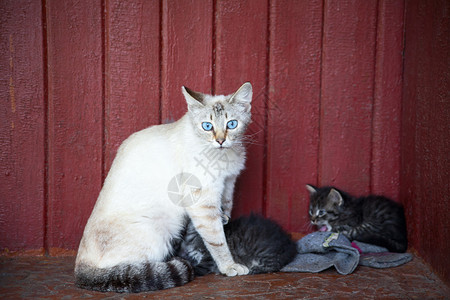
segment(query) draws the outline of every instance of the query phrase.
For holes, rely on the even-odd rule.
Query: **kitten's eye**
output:
[[[313,214],[312,209],[309,210],[309,215],[312,216]]]
[[[237,127],[238,123],[238,121],[236,120],[230,120],[232,121],[228,121],[227,124],[227,128],[230,129],[235,129]]]
[[[209,131],[212,130],[213,126],[212,123],[208,122],[204,122],[202,123],[202,127],[205,131]]]
[[[324,217],[322,216],[326,215],[326,211],[322,209],[321,208],[318,212],[318,216],[320,217]]]

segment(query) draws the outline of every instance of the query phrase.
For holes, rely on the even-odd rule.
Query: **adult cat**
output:
[[[77,255],[75,269],[76,282],[79,287],[101,291],[134,292],[163,289],[185,284],[193,279],[193,269],[184,259],[173,257],[173,243],[180,235],[186,215],[191,219],[194,226],[217,265],[220,272],[229,276],[244,275],[249,272],[248,268],[235,262],[230,253],[224,234],[222,220],[229,218],[232,207],[233,192],[236,178],[244,167],[245,151],[243,144],[243,135],[251,119],[252,85],[246,82],[234,94],[226,96],[213,96],[195,92],[182,86],[182,91],[188,106],[188,112],[180,119],[174,123],[150,127],[131,135],[120,147],[84,231]]]

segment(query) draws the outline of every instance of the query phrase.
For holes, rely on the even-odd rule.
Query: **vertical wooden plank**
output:
[[[416,181],[417,165],[418,156],[415,151],[416,144],[417,104],[417,88],[421,79],[417,76],[420,65],[419,63],[421,52],[413,50],[424,42],[422,37],[416,33],[421,23],[413,21],[419,13],[417,2],[409,5],[405,2],[405,43],[403,81],[402,115],[401,134],[401,159],[400,198],[404,206],[407,223],[409,245],[417,249],[421,249],[420,240],[420,222],[422,221],[421,212],[421,204],[417,195]],[[406,42],[410,43],[407,46]]]
[[[44,166],[45,159],[44,140],[45,120],[43,58],[42,9],[40,1],[2,1],[0,8],[0,33],[1,37],[0,48],[2,55],[0,62],[0,96],[3,102],[0,112],[0,253],[19,250],[37,250],[30,253],[43,255],[44,239]]]
[[[375,90],[373,120],[372,157],[372,180],[371,193],[383,194],[397,200],[399,199],[400,174],[400,147],[401,107],[403,64],[403,39],[404,23],[403,19],[404,11],[404,0],[380,0],[378,10],[377,40],[376,51]]]
[[[265,140],[267,88],[267,83],[268,11],[268,2],[259,0],[245,1],[234,0],[230,1],[217,1],[216,20],[216,57],[215,90],[217,94],[225,94],[232,93],[246,81],[250,81],[253,86],[252,119],[248,132],[253,141],[247,146],[248,158],[246,164],[246,170],[242,173],[238,182],[235,196],[233,214],[237,216],[251,211],[263,212],[264,192],[264,150]]]
[[[319,169],[319,183],[323,185],[335,185],[356,194],[370,193],[371,137],[372,113],[374,82],[374,73],[377,1],[333,1],[325,1],[324,14],[324,26],[322,76],[321,126],[320,133],[321,139]]]
[[[406,209],[410,243],[418,252],[446,282],[450,284],[450,259],[447,254],[450,244],[449,198],[450,190],[449,178],[450,174],[450,103],[449,99],[450,81],[450,61],[449,57],[450,47],[450,3],[446,1],[406,1],[405,31],[405,58],[402,123],[402,158],[401,197]]]
[[[109,169],[119,146],[130,134],[146,127],[159,123],[160,97],[160,3],[156,1],[145,1],[141,0],[127,1],[111,0],[106,2],[105,27],[106,31],[105,42],[105,68],[106,72],[105,85],[105,175]]]
[[[181,86],[184,85],[194,90],[206,93],[211,93],[212,67],[212,29],[213,9],[212,0],[184,0],[180,1],[163,1],[162,36],[162,92],[161,115],[163,123],[171,122],[178,119],[186,113],[187,107],[181,92]]]
[[[78,2],[75,6],[71,1],[49,0],[47,4],[48,54],[48,103],[49,107],[48,126],[49,167],[48,192],[49,196],[48,213],[48,243],[50,254],[57,254],[59,249],[77,249],[86,221],[101,187],[102,149],[102,6],[100,1],[90,1]]]
[[[308,212],[308,194],[305,187],[307,183],[316,184],[317,178],[319,136],[320,80],[322,29],[322,1],[274,1],[271,6],[269,94],[268,108],[267,145],[268,149],[267,158],[267,216],[277,221],[290,231],[305,232],[309,229]]]

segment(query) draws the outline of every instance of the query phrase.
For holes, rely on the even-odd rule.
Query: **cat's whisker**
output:
[[[264,130],[259,130],[255,132],[250,132],[246,133],[244,137],[252,137],[256,135],[257,135],[263,131]]]
[[[252,145],[263,146],[263,143],[262,142],[250,141],[242,141],[242,144],[245,145]]]
[[[254,136],[245,136],[240,140],[246,141],[250,140],[254,141],[255,140],[259,140]]]
[[[257,133],[256,133],[252,135],[247,135],[243,137],[242,138],[241,140],[242,144],[249,145],[257,145],[261,146],[263,145],[263,141],[260,141],[257,139],[255,137]]]
[[[303,232],[309,232],[313,231],[313,224],[312,226],[311,222],[308,221],[308,222],[303,223],[303,224],[300,229]]]
[[[314,226],[310,223],[312,222],[308,222],[304,225],[306,225],[306,229],[309,233],[309,231],[314,231]]]

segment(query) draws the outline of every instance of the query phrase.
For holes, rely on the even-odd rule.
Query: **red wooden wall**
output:
[[[0,112],[0,249],[8,248],[12,250],[27,249],[34,249],[33,253],[41,253],[44,248],[44,240],[46,224],[47,195],[46,190],[47,173],[45,166],[47,138],[46,129],[46,103],[45,105],[47,75],[44,71],[44,55],[43,40],[44,30],[42,24],[42,7],[38,1],[22,1],[20,7],[16,1],[1,2],[0,7],[0,32],[1,36],[0,49],[1,56],[0,63],[0,97],[2,102]]]
[[[277,220],[289,231],[308,232],[306,183],[336,185],[355,194],[381,193],[403,202],[407,208],[413,245],[420,248],[423,229],[416,231],[417,212],[426,204],[411,200],[408,190],[418,182],[413,175],[420,163],[409,169],[408,163],[419,157],[406,143],[417,142],[414,131],[419,124],[435,120],[418,120],[417,109],[426,107],[426,102],[409,101],[415,94],[403,80],[403,63],[404,35],[418,45],[423,42],[416,34],[415,26],[421,27],[426,42],[440,42],[433,34],[433,23],[424,30],[402,0],[312,0],[308,1],[256,0],[247,1],[235,0],[132,1],[104,0],[75,2],[66,0],[19,1],[5,0],[0,3],[1,34],[0,91],[3,102],[0,113],[0,247],[1,251],[35,250],[57,255],[61,250],[77,248],[84,226],[119,145],[131,133],[149,126],[178,119],[187,109],[179,87],[185,85],[199,91],[221,94],[232,92],[247,80],[254,86],[253,123],[248,130],[253,142],[248,145],[249,157],[246,168],[238,182],[234,212],[235,216],[255,211]],[[414,78],[415,64],[428,49],[410,53],[406,60],[406,79]],[[445,6],[443,34],[448,30],[448,5],[443,1],[431,5],[436,10]],[[444,205],[441,199],[426,211],[429,219]],[[435,10],[421,16],[428,22],[433,22]],[[440,140],[433,149],[449,146]],[[411,118],[402,130],[401,118]],[[445,167],[441,166],[433,175],[444,174]],[[435,106],[436,112],[446,116],[441,107]],[[424,76],[434,72],[430,66]],[[424,257],[433,252],[424,249]],[[405,11],[409,24],[404,22]]]
[[[427,2],[417,1],[406,1],[406,23],[403,101],[401,149],[402,160],[401,165],[401,197],[406,209],[410,242],[422,257],[450,284],[450,259],[449,254],[450,245],[450,82],[450,2],[445,0]]]

